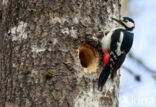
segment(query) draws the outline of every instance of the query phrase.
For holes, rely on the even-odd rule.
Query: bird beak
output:
[[[116,19],[112,17],[112,20],[114,20],[120,24],[122,25],[123,23],[121,22],[125,19],[121,18],[119,19],[121,20]]]

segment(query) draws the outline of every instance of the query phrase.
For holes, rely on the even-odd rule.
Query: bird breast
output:
[[[101,41],[102,45],[102,49],[106,50],[110,50],[111,38],[112,34],[114,30],[110,31],[106,36],[105,34]]]

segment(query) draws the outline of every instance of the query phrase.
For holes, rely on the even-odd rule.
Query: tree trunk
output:
[[[0,4],[2,11],[2,19],[0,19],[1,28],[0,37],[1,42],[0,45],[0,60],[0,105],[3,107],[53,107],[97,107],[101,106],[106,107],[114,107],[118,106],[119,72],[113,81],[109,79],[102,92],[97,90],[97,83],[99,75],[102,69],[101,59],[102,59],[101,53],[96,36],[97,32],[107,30],[105,29],[110,29],[115,26],[110,17],[115,17],[119,18],[120,6],[120,0],[3,0]]]

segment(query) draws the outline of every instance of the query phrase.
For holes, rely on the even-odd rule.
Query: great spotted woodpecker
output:
[[[114,18],[111,19],[114,20],[120,24],[122,26],[117,28],[116,28],[112,30],[106,35],[105,34],[101,41],[102,49],[104,56],[104,67],[99,77],[98,85],[98,89],[101,90],[103,90],[102,89],[110,74],[111,74],[111,78],[113,79],[118,69],[120,68],[124,61],[127,54],[131,48],[132,47],[133,39],[134,33],[133,35],[133,30],[135,27],[135,23],[131,18],[127,17],[123,17],[118,20]]]

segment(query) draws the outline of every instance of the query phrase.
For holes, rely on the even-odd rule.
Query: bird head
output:
[[[111,18],[117,22],[127,30],[129,31],[133,31],[133,30],[135,27],[135,23],[132,18],[127,17],[123,17],[119,19],[120,20],[113,18]]]

